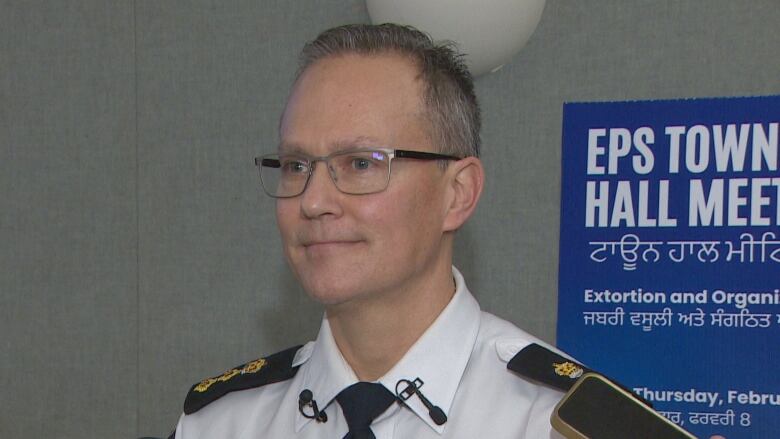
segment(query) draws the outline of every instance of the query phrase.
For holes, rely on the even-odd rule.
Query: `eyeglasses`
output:
[[[313,173],[317,162],[325,162],[329,174],[337,189],[346,194],[360,195],[380,192],[388,188],[391,172],[391,163],[393,159],[438,160],[461,160],[458,157],[428,152],[378,148],[371,149],[356,149],[335,152],[327,156],[317,157],[292,153],[263,155],[254,159],[258,167],[262,186],[266,194],[275,198],[289,198],[298,196],[304,192]]]

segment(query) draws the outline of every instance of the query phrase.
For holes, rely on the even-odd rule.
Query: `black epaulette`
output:
[[[508,363],[506,367],[524,377],[546,384],[567,393],[582,375],[588,373],[595,373],[603,376],[633,395],[651,408],[651,403],[618,382],[538,344],[533,343],[520,350]]]
[[[258,359],[229,370],[221,375],[206,379],[192,386],[186,397],[184,404],[184,413],[188,415],[196,412],[205,406],[231,392],[249,389],[290,379],[295,376],[299,368],[298,366],[293,367],[292,363],[296,353],[302,346],[296,346],[263,358]]]
[[[592,370],[557,353],[536,343],[532,343],[521,350],[508,362],[507,368],[525,377],[551,386],[564,392],[570,389],[580,376]]]

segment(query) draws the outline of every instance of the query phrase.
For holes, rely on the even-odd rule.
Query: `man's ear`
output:
[[[481,161],[476,157],[467,157],[449,164],[447,171],[449,177],[447,191],[447,210],[443,226],[444,231],[454,231],[461,227],[472,214],[480,198],[484,182],[484,170]]]

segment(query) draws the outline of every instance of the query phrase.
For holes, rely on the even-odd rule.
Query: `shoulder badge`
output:
[[[525,347],[508,362],[507,368],[523,376],[546,384],[565,392],[569,390],[579,377],[586,373],[594,371],[538,344],[534,343]]]
[[[258,359],[231,369],[220,375],[206,379],[192,386],[186,397],[184,405],[184,413],[188,415],[194,413],[214,401],[231,392],[259,387],[265,385],[283,381],[291,378],[296,374],[298,367],[292,367],[293,358],[301,346],[297,346],[277,353],[264,358]]]
[[[522,376],[551,386],[566,393],[581,376],[587,373],[596,373],[606,378],[652,408],[652,404],[617,381],[584,366],[534,342],[524,348],[513,357],[507,364],[507,368]]]

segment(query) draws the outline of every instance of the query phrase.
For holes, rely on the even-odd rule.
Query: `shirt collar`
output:
[[[457,290],[450,302],[432,324],[394,367],[378,381],[394,394],[399,380],[414,381],[417,377],[424,382],[419,391],[448,416],[453,403],[456,392],[476,341],[480,319],[480,309],[477,302],[468,290],[461,274],[456,268],[451,267]],[[300,390],[311,389],[315,400],[322,404],[318,408],[323,411],[341,390],[359,380],[339,351],[331,332],[327,318],[323,318],[317,341],[304,346],[295,362],[299,364],[307,363]],[[446,424],[440,426],[435,424],[428,414],[428,410],[417,396],[413,396],[405,403],[420,419],[440,434],[444,431]],[[297,412],[295,426],[296,433],[310,420]]]
[[[322,320],[319,333],[315,342],[307,344],[301,351],[308,350],[296,361],[300,364],[307,363],[303,369],[304,375],[299,392],[308,388],[312,393],[314,401],[317,401],[319,410],[324,410],[341,390],[358,381],[357,377],[340,352],[334,339],[326,315]],[[296,411],[295,428],[297,434],[311,419],[303,416],[300,411]]]
[[[468,290],[459,271],[454,266],[452,270],[457,289],[450,302],[433,323],[403,357],[379,382],[395,393],[396,384],[402,379],[412,381],[419,377],[424,383],[420,388],[421,393],[433,404],[439,407],[448,417],[457,390],[475,343],[479,329],[480,311],[478,303]],[[428,414],[428,410],[417,396],[412,396],[405,404],[433,429],[440,434],[444,431],[446,424],[440,426],[435,424]]]

